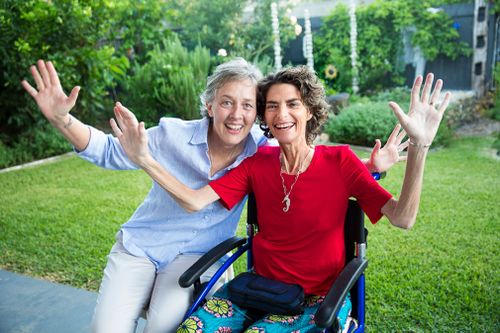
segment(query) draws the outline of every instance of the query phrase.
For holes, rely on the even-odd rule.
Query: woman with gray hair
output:
[[[226,210],[217,202],[194,214],[188,213],[154,181],[152,187],[147,196],[128,221],[122,225],[116,236],[116,241],[109,254],[100,288],[92,326],[93,332],[134,332],[140,315],[144,308],[148,308],[146,332],[173,332],[181,321],[191,300],[192,289],[182,289],[177,283],[179,276],[203,254],[219,243],[234,235],[245,201],[241,201],[230,210]],[[256,152],[259,146],[265,145],[267,141],[260,130],[255,126],[257,83],[261,76],[260,71],[243,59],[238,58],[218,66],[208,79],[206,90],[200,95],[202,119],[189,121],[171,118],[162,118],[157,126],[146,130],[149,151],[155,160],[179,179],[191,187],[201,187],[239,165],[242,161]],[[138,169],[137,165],[127,157],[121,144],[117,139],[81,122],[69,113],[76,101],[80,87],[74,87],[69,96],[64,95],[57,73],[52,63],[40,60],[31,70],[37,89],[24,80],[21,84],[35,100],[44,115],[73,145],[79,156],[101,167],[116,170]],[[381,149],[376,147],[369,164],[372,171],[383,171],[399,160],[397,144],[391,144]],[[207,273],[206,280],[217,269],[216,265]],[[115,110],[125,109],[118,103]],[[231,276],[225,276],[221,284]]]

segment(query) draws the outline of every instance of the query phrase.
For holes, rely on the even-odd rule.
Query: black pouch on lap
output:
[[[228,284],[229,296],[232,302],[242,307],[264,311],[268,313],[284,315],[295,315],[303,312],[304,291],[301,286],[294,284],[289,284],[266,278],[255,273],[251,272],[246,272],[239,275]]]

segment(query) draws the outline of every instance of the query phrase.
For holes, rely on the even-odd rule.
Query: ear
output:
[[[307,120],[308,122],[311,118],[312,120],[313,115],[308,109],[307,114]]]
[[[213,118],[213,112],[212,108],[213,104],[207,102],[205,105],[207,110],[208,116],[211,118]]]

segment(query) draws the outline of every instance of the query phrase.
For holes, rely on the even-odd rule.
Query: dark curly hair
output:
[[[324,88],[315,73],[306,66],[297,66],[283,69],[277,73],[268,75],[259,82],[258,87],[258,92],[257,115],[260,122],[260,128],[264,131],[264,135],[269,138],[273,137],[268,126],[265,124],[264,117],[267,93],[272,86],[278,84],[290,84],[295,86],[300,92],[302,102],[312,115],[312,118],[306,123],[306,140],[308,144],[312,144],[314,140],[321,130],[321,127],[327,119],[329,104],[326,102]]]

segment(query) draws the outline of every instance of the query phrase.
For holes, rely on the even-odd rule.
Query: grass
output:
[[[392,227],[384,220],[373,226],[367,225],[370,232],[368,248],[369,267],[367,273],[367,320],[369,332],[495,332],[500,330],[499,272],[498,239],[499,230],[500,163],[489,150],[494,141],[494,137],[457,139],[448,148],[431,152],[428,157],[420,213],[415,227],[409,231],[402,231]],[[140,171],[110,172],[96,167],[74,156],[52,164],[0,174],[0,267],[5,269],[93,290],[97,289],[108,252],[114,241],[114,234],[142,200],[151,185],[149,179]],[[405,165],[397,165],[381,183],[397,196],[400,187]],[[240,261],[237,272],[244,267]]]

